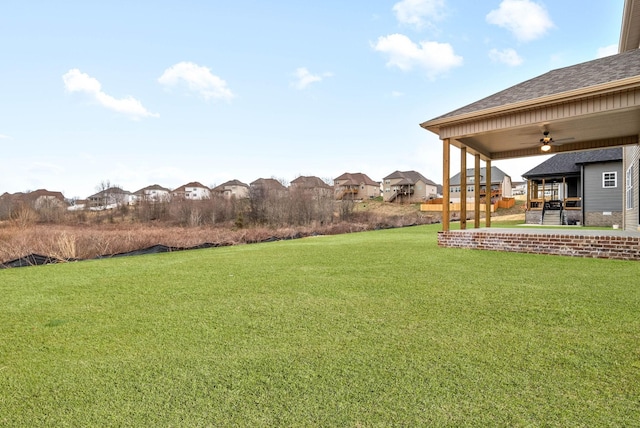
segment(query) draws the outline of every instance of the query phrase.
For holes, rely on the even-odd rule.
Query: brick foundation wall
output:
[[[579,257],[630,260],[640,260],[640,237],[610,236],[604,235],[600,236],[563,234],[540,234],[509,232],[496,232],[474,231],[451,231],[438,233],[438,245],[442,247],[476,249],[526,253],[559,255]]]
[[[611,226],[615,224],[622,226],[622,212],[611,212],[611,215],[605,215],[601,212],[586,212],[585,215],[585,226]]]
[[[565,218],[566,224],[571,225],[575,225],[582,222],[582,212],[579,210],[564,210],[563,213]]]
[[[525,213],[525,223],[528,224],[541,224],[542,222],[542,210],[527,210]]]

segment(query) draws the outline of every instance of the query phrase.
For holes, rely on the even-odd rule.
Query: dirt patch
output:
[[[520,220],[524,221],[525,219],[525,214],[523,213],[518,213],[520,214],[499,215],[492,216],[492,221],[513,221]]]

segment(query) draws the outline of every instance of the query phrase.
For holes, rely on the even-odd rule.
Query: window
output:
[[[604,172],[602,178],[603,176],[603,182],[602,180],[603,186],[602,184],[603,188],[613,188],[617,187],[617,173],[615,172]]]
[[[633,191],[633,166],[630,166],[626,172],[626,209],[630,210],[634,208]]]

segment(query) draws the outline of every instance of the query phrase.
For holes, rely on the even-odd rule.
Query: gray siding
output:
[[[625,177],[628,168],[633,164],[633,208],[628,210],[626,208],[626,187],[623,188],[624,229],[630,231],[635,231],[639,230],[640,218],[640,181],[639,177],[640,167],[640,146],[630,146],[624,148],[624,158],[623,173]]]
[[[585,197],[583,203],[583,208],[585,213],[592,212],[622,212],[623,208],[624,179],[621,162],[605,162],[585,165],[584,170]],[[603,172],[616,172],[617,176],[617,184],[615,188],[603,188]]]

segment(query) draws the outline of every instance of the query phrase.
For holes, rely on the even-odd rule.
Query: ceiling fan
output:
[[[542,152],[547,152],[551,150],[551,146],[559,146],[566,142],[574,140],[574,138],[564,138],[555,140],[551,137],[550,132],[545,126],[543,129],[543,137],[539,140],[540,148]],[[522,143],[525,144],[531,145],[531,143]]]
[[[558,146],[568,141],[571,141],[575,138],[566,138],[555,140],[550,136],[550,132],[546,129],[543,133],[543,138],[540,139],[541,151],[546,152],[550,150],[552,145]]]

